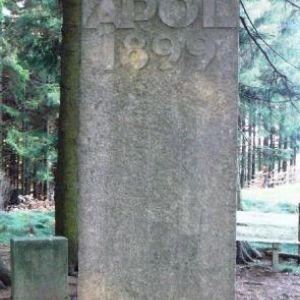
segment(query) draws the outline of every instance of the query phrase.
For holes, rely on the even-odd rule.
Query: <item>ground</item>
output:
[[[257,265],[253,265],[249,266],[236,266],[236,300],[273,300],[300,299],[300,274],[284,271],[276,272],[269,267]]]
[[[236,300],[285,300],[300,299],[300,274],[296,274],[286,271],[276,272],[268,265],[270,261],[264,261],[262,266],[262,262],[257,263],[250,265],[236,265]],[[69,286],[70,300],[77,300],[76,291],[76,277],[69,277]],[[10,263],[9,247],[4,245],[0,245],[0,256],[8,267]],[[0,290],[0,300],[10,300],[10,289]]]
[[[296,299],[300,300],[300,267],[296,271],[299,273],[295,273],[288,271],[274,271],[270,266],[270,256],[263,256],[263,259],[250,265],[236,265],[236,300],[277,300]],[[298,208],[299,198],[300,184],[282,186],[270,189],[246,189],[242,191],[243,203],[246,210],[256,211],[275,212],[296,213]],[[41,209],[41,207],[46,210],[53,209],[53,205],[48,207],[44,207],[45,203],[40,204],[38,201],[28,201],[22,205],[24,206],[12,207],[11,210],[24,210]],[[9,247],[0,244],[0,258],[3,259],[5,264],[9,266],[10,262]],[[77,277],[69,277],[70,300],[77,300],[76,293],[76,287]],[[0,290],[0,300],[10,300],[10,289]],[[288,261],[281,261],[282,264],[296,267],[297,262],[291,259]],[[40,220],[36,221],[36,230],[46,224],[48,219],[43,221]],[[24,223],[22,223],[22,226],[29,226]]]

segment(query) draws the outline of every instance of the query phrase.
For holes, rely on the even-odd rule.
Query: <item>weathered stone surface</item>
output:
[[[67,297],[67,287],[68,261],[67,257],[68,251],[67,239],[62,237],[54,237],[52,238],[13,238],[11,241],[11,251],[12,289],[12,299],[17,300],[65,300]]]
[[[79,148],[80,193],[79,214],[80,241],[79,272],[79,300],[230,300],[234,299],[236,170],[237,70],[237,1],[201,1],[195,0],[173,1],[169,0],[151,1],[95,1],[83,0],[82,55]]]

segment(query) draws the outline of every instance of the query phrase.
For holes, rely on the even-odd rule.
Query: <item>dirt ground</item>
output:
[[[295,274],[291,272],[282,271],[280,272],[275,272],[268,264],[270,263],[265,261],[263,266],[260,262],[260,264],[245,265],[236,265],[236,300],[277,300],[296,299],[300,300],[300,274]],[[76,287],[77,277],[69,277],[69,290],[70,300],[77,300],[77,294]],[[10,258],[9,247],[4,245],[0,245],[0,257],[9,268],[10,262]],[[10,300],[11,294],[10,288],[0,290],[0,300]],[[210,300],[209,298],[204,300]]]
[[[263,266],[256,264],[258,265],[244,266],[236,266],[236,300],[273,300],[300,299],[300,274],[295,274],[291,272],[279,271],[275,272],[270,266]]]

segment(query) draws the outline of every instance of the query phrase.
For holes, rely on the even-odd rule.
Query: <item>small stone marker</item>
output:
[[[67,239],[63,237],[53,237],[49,238],[13,238],[11,241],[11,258],[12,280],[12,299],[17,300],[63,300],[67,299],[67,286],[68,264],[67,256],[68,250],[68,246]]]

